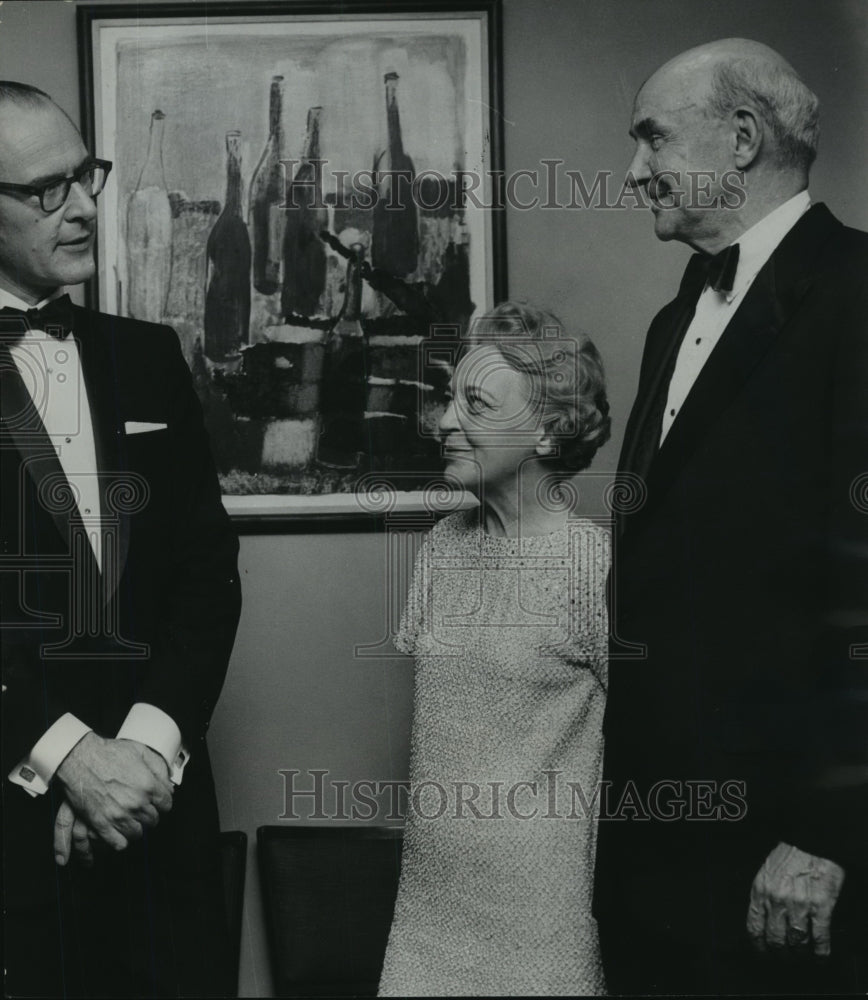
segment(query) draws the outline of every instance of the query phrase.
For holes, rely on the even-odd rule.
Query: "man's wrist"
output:
[[[132,706],[117,735],[117,739],[126,739],[144,744],[159,755],[165,761],[172,784],[180,784],[185,766],[189,755],[183,745],[181,733],[176,723],[167,713],[150,703],[138,702]]]
[[[93,731],[90,727],[70,713],[64,713],[44,734],[31,750],[29,755],[17,764],[8,775],[9,780],[23,788],[31,796],[46,794],[50,783],[63,762],[82,739]]]

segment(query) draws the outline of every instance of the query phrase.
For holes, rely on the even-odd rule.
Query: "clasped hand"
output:
[[[759,951],[796,950],[828,957],[831,949],[831,923],[833,910],[841,890],[845,874],[844,869],[831,860],[814,856],[785,843],[780,843],[770,853],[753,882],[747,918],[747,931],[755,948]]]
[[[65,797],[56,816],[54,836],[55,859],[60,866],[67,863],[73,850],[82,863],[93,864],[93,842],[102,842],[117,851],[125,849],[131,840],[142,838],[144,828],[156,826],[161,815],[172,808],[172,789],[167,766],[162,757],[143,744],[132,740],[105,739],[90,732],[76,745],[57,770],[56,777],[64,788]]]

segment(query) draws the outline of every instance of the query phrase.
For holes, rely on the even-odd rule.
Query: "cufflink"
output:
[[[190,756],[185,749],[181,748],[174,760],[171,768],[170,779],[173,787],[180,784],[182,780],[184,768]]]
[[[36,777],[36,773],[30,768],[26,766],[22,766],[19,770],[19,777],[23,780],[31,784]]]

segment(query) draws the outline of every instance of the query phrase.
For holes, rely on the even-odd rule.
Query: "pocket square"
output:
[[[125,433],[129,435],[163,430],[167,428],[167,424],[158,422],[134,421],[126,421],[124,425]]]

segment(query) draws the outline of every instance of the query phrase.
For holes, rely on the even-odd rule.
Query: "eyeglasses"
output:
[[[47,213],[55,212],[66,203],[73,183],[79,183],[86,194],[95,199],[103,190],[112,166],[111,161],[93,158],[88,160],[70,176],[52,180],[40,185],[25,185],[0,182],[0,191],[19,192],[38,197],[43,211]]]

